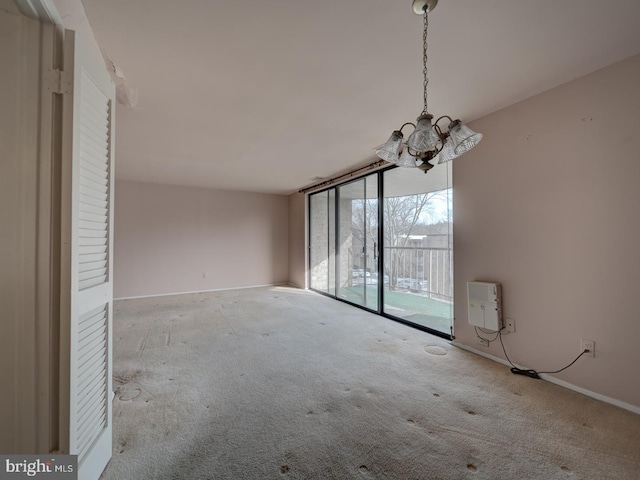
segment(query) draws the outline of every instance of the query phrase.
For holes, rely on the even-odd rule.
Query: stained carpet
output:
[[[117,301],[114,314],[114,455],[102,476],[103,480],[182,479],[569,479],[640,479],[640,416],[543,381],[513,375],[504,366],[452,346],[449,342],[308,291],[282,287],[274,287]]]

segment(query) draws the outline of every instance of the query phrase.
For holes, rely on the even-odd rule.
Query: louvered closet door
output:
[[[65,37],[65,73],[73,72],[73,94],[65,99],[65,135],[67,164],[64,170],[63,193],[69,202],[63,226],[68,232],[68,255],[69,317],[68,406],[68,451],[79,456],[79,479],[84,480],[97,479],[111,457],[112,427],[111,403],[112,311],[112,281],[113,143],[114,87],[104,65],[88,54],[79,42],[74,42],[73,32],[67,31]]]

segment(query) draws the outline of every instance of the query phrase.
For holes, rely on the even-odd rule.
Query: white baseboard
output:
[[[632,412],[636,414],[640,414],[640,407],[591,391],[556,378],[547,374],[540,374],[540,377],[544,380],[590,397],[616,406]],[[511,365],[507,360],[487,353],[457,342],[453,341],[450,343],[457,347],[489,359],[501,364],[511,367]],[[518,364],[514,364],[519,368],[528,369],[528,367],[524,367]]]
[[[181,295],[203,293],[215,292],[233,290],[238,290],[256,288],[279,286],[291,286],[287,281],[282,283],[278,283],[258,285],[213,289],[192,291],[186,291],[167,293],[146,295],[123,297],[114,298],[114,301],[136,299],[159,297],[171,296],[176,295]]]

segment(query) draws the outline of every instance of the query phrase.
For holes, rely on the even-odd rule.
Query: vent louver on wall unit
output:
[[[482,282],[467,282],[468,298],[468,314],[469,324],[493,331],[498,331],[503,327],[502,312],[502,304],[501,285],[496,283]]]

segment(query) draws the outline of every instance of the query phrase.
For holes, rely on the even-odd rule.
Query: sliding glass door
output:
[[[335,295],[336,276],[335,254],[336,250],[335,231],[335,190],[331,189],[310,196],[309,235],[309,263],[310,287],[315,290]]]
[[[392,318],[444,336],[452,335],[453,318],[452,245],[452,191],[450,187],[451,170],[450,163],[435,166],[426,176],[416,169],[391,168],[309,195],[309,271],[311,288],[339,299]]]
[[[339,207],[338,212],[339,219],[338,224],[339,253],[338,268],[339,286],[337,296],[358,305],[374,310],[378,310],[378,257],[379,253],[378,230],[378,198],[377,175],[373,175],[341,186],[337,188],[337,195]]]

